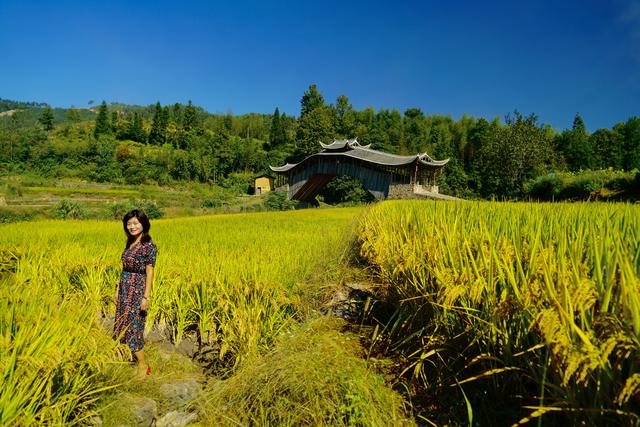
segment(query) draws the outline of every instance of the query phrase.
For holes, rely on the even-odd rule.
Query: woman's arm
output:
[[[154,270],[154,266],[149,264],[145,266],[146,274],[145,288],[143,298],[141,304],[140,309],[144,311],[147,310],[149,304],[152,287]]]

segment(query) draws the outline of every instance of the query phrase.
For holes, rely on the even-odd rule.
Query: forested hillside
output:
[[[0,173],[4,175],[31,173],[54,179],[74,178],[98,182],[169,184],[178,181],[198,181],[227,186],[249,181],[256,174],[268,171],[268,166],[296,161],[319,150],[318,141],[327,143],[336,138],[353,138],[376,149],[399,154],[426,152],[436,159],[451,158],[439,182],[441,192],[463,197],[500,198],[580,198],[603,189],[630,198],[636,197],[640,183],[640,117],[631,117],[609,129],[599,129],[590,134],[581,117],[576,115],[572,128],[559,131],[539,122],[534,114],[524,115],[516,111],[501,119],[464,116],[456,120],[448,116],[428,115],[416,107],[403,112],[381,108],[354,109],[346,96],[339,96],[333,104],[326,101],[314,84],[301,97],[301,115],[297,117],[281,114],[278,108],[271,114],[212,114],[193,104],[134,106],[103,102],[90,108],[53,109],[43,103],[26,103],[0,99]],[[333,184],[344,187],[344,180]]]

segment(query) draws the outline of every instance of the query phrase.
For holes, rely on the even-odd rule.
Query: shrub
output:
[[[6,193],[11,196],[18,197],[22,197],[23,195],[23,190],[22,186],[20,182],[13,182],[11,181],[7,183]]]
[[[0,207],[0,223],[9,223],[32,220],[34,217],[34,211],[29,211],[21,210],[10,207]]]
[[[201,207],[206,208],[217,208],[222,206],[223,204],[222,200],[218,198],[204,198],[201,202]]]
[[[55,207],[55,213],[56,217],[63,219],[83,219],[87,217],[87,213],[86,210],[79,202],[71,200],[66,199],[62,199]]]
[[[126,213],[132,209],[131,203],[123,202],[116,202],[108,207],[108,217],[115,219],[122,219]]]
[[[271,191],[267,193],[264,203],[264,207],[268,210],[277,211],[289,210],[293,209],[297,206],[298,202],[293,200],[289,200],[286,192],[280,191]]]
[[[595,197],[615,199],[638,199],[640,184],[633,184],[640,179],[634,176],[637,171],[627,172],[608,169],[607,170],[585,171],[577,173],[552,173],[538,177],[525,184],[525,191],[531,198],[541,200],[585,200]]]
[[[155,201],[147,200],[143,200],[138,203],[138,208],[145,212],[149,219],[156,219],[161,218],[164,214]]]
[[[126,213],[134,209],[139,209],[145,212],[149,219],[156,219],[161,218],[164,214],[155,201],[147,200],[132,200],[128,202],[117,202],[109,206],[108,211],[108,217],[119,220],[123,218]]]
[[[541,176],[525,184],[525,190],[531,198],[542,200],[551,200],[557,197],[561,191],[562,183],[562,177],[555,173],[549,173],[549,174]]]
[[[248,194],[250,189],[253,184],[253,174],[247,173],[231,173],[228,177],[220,179],[220,183],[221,187],[231,190],[234,193],[244,194]]]

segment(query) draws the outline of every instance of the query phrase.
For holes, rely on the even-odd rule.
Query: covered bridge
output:
[[[311,201],[337,175],[346,175],[358,178],[364,187],[378,200],[390,198],[411,198],[415,195],[439,192],[435,180],[448,160],[434,160],[425,153],[407,156],[395,155],[371,149],[370,145],[362,146],[354,139],[336,140],[330,144],[320,143],[322,151],[309,156],[300,162],[277,167],[270,166],[271,170],[279,175],[276,185],[286,184],[289,198],[302,201]]]

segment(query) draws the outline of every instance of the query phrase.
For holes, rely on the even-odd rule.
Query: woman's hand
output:
[[[140,309],[142,311],[147,311],[149,303],[149,299],[147,297],[143,297],[141,302]]]

